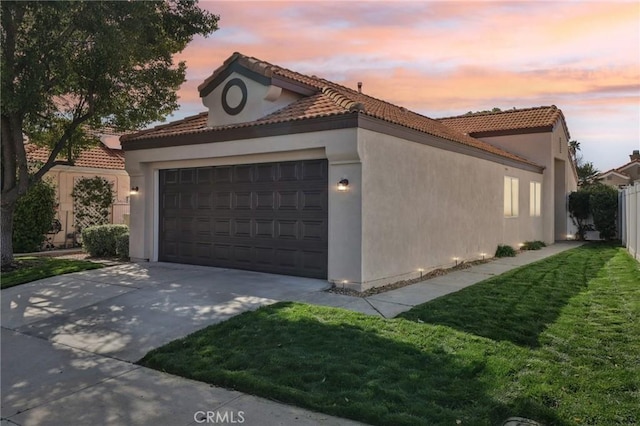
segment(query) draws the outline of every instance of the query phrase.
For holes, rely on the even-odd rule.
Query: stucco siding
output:
[[[66,235],[75,232],[74,200],[71,194],[76,183],[79,179],[100,176],[113,184],[114,202],[115,205],[127,205],[130,188],[129,184],[130,180],[129,175],[123,170],[117,170],[93,168],[73,166],[55,166],[50,171],[45,174],[45,178],[53,183],[56,188],[56,195],[57,209],[55,217],[61,222],[62,227],[62,231],[53,236],[51,242],[56,246],[62,246],[72,243],[72,239],[67,239]],[[129,218],[123,217],[121,209],[113,209],[111,213],[115,213],[111,219],[112,223],[122,224],[127,222]]]
[[[329,249],[328,280],[334,282],[361,282],[361,243],[360,164],[355,129],[336,130],[203,144],[129,151],[125,153],[125,166],[131,177],[131,186],[139,186],[140,191],[131,200],[131,225],[130,254],[133,259],[157,261],[158,233],[158,211],[159,170],[163,169],[258,163],[326,158],[329,164]],[[337,191],[336,184],[342,177],[350,180],[350,191],[343,193]]]
[[[529,181],[542,182],[542,175],[460,154],[446,151],[367,130],[359,129],[359,149],[362,160],[362,250],[363,266],[362,289],[419,275],[419,269],[427,270],[443,266],[452,266],[456,261],[471,260],[493,256],[498,244],[508,244],[516,247],[525,240],[543,240],[542,217],[529,218]],[[519,217],[505,218],[503,208],[505,175],[519,178]]]

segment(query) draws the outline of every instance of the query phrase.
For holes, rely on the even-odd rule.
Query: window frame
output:
[[[504,200],[503,207],[503,213],[505,218],[515,218],[519,217],[519,178],[508,176],[504,176],[504,192],[503,196]]]
[[[530,184],[530,217],[541,217],[541,191],[542,187],[541,182],[531,181]]]

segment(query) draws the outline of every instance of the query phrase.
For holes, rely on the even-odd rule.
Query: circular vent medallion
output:
[[[221,99],[223,108],[226,113],[230,115],[236,115],[240,113],[246,105],[247,99],[247,88],[244,82],[240,78],[235,78],[228,81],[223,88]]]

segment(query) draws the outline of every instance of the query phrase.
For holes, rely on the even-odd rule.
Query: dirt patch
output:
[[[357,297],[367,297],[383,293],[424,281],[437,277],[446,275],[454,271],[467,269],[473,266],[490,262],[494,259],[486,259],[467,262],[463,262],[454,267],[443,269],[442,268],[436,269],[422,275],[422,277],[418,277],[410,280],[403,280],[393,283],[388,284],[384,286],[372,288],[362,292],[351,289],[334,286],[325,291],[332,293]]]

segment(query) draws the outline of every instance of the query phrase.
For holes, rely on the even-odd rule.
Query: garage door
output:
[[[327,235],[328,185],[326,160],[303,161],[160,170],[160,202],[159,261],[195,264],[318,278],[327,278]]]

